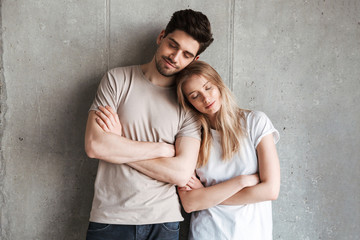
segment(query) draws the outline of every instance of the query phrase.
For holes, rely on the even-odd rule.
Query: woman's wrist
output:
[[[253,186],[259,183],[259,179],[258,174],[254,174],[250,175],[243,175],[237,176],[239,183],[239,184],[241,187],[241,189],[247,187]]]

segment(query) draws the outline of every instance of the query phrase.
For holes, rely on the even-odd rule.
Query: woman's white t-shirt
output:
[[[190,228],[189,239],[200,240],[233,240],[237,239],[254,240],[268,240],[272,239],[272,214],[271,201],[267,201],[251,204],[231,206],[225,205],[218,205],[205,210],[192,213]],[[247,135],[241,145],[241,150],[229,161],[222,161],[222,152],[219,133],[212,129],[213,141],[209,160],[207,165],[195,170],[201,181],[205,186],[211,186],[241,175],[253,174],[258,172],[258,165],[256,148],[263,137],[269,134],[273,134],[274,142],[277,143],[279,139],[279,133],[274,127],[270,120],[263,112],[255,111],[244,112],[246,121]]]

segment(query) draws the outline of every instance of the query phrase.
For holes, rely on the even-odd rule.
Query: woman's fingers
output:
[[[177,188],[181,191],[190,191],[193,189],[189,186],[187,185],[183,187],[179,187]]]
[[[188,184],[192,189],[196,189],[203,188],[203,186],[200,180],[194,175],[195,176],[192,176],[188,183]]]
[[[186,189],[186,187],[178,187],[178,190],[183,191],[187,190]]]

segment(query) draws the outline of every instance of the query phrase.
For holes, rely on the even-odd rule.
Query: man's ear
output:
[[[162,30],[158,36],[156,40],[156,43],[159,45],[164,37],[165,35],[165,30]]]
[[[198,54],[194,59],[194,61],[197,61],[198,60],[200,56]]]

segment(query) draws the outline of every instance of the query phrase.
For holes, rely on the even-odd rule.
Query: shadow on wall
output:
[[[53,228],[55,221],[58,229],[56,235],[62,235],[64,239],[84,239],[86,234],[93,196],[93,188],[97,170],[98,160],[88,158],[84,150],[84,137],[88,111],[93,100],[99,83],[106,70],[114,67],[145,63],[151,60],[156,49],[156,38],[161,30],[156,30],[143,26],[138,28],[146,30],[133,33],[133,40],[126,43],[118,41],[111,45],[111,50],[109,58],[109,62],[103,72],[99,72],[96,77],[90,76],[84,78],[77,81],[71,81],[71,90],[70,98],[64,99],[64,107],[67,109],[62,111],[66,116],[59,116],[65,123],[52,127],[59,128],[57,131],[67,136],[65,140],[66,150],[63,156],[66,162],[66,167],[61,166],[55,168],[63,170],[62,175],[65,179],[67,185],[62,188],[62,192],[54,214],[55,216],[54,221],[49,221],[47,229]],[[55,142],[64,142],[64,138],[59,136],[55,135]],[[80,72],[79,75],[85,75]]]
[[[69,99],[64,99],[64,107],[67,108],[65,115],[58,117],[67,123],[59,125],[62,127],[57,131],[63,134],[57,137],[58,142],[65,142],[65,150],[61,160],[67,163],[59,163],[56,168],[63,171],[61,172],[62,179],[61,184],[63,184],[59,198],[56,211],[54,210],[54,221],[50,221],[46,229],[54,228],[55,220],[58,229],[55,236],[61,236],[62,239],[84,239],[84,232],[86,231],[88,222],[93,195],[93,188],[96,175],[98,160],[88,158],[84,150],[84,138],[88,111],[97,88],[98,77],[89,79],[80,79],[77,83],[77,87],[73,86]],[[68,136],[64,139],[63,135]],[[48,239],[52,239],[50,235]]]

